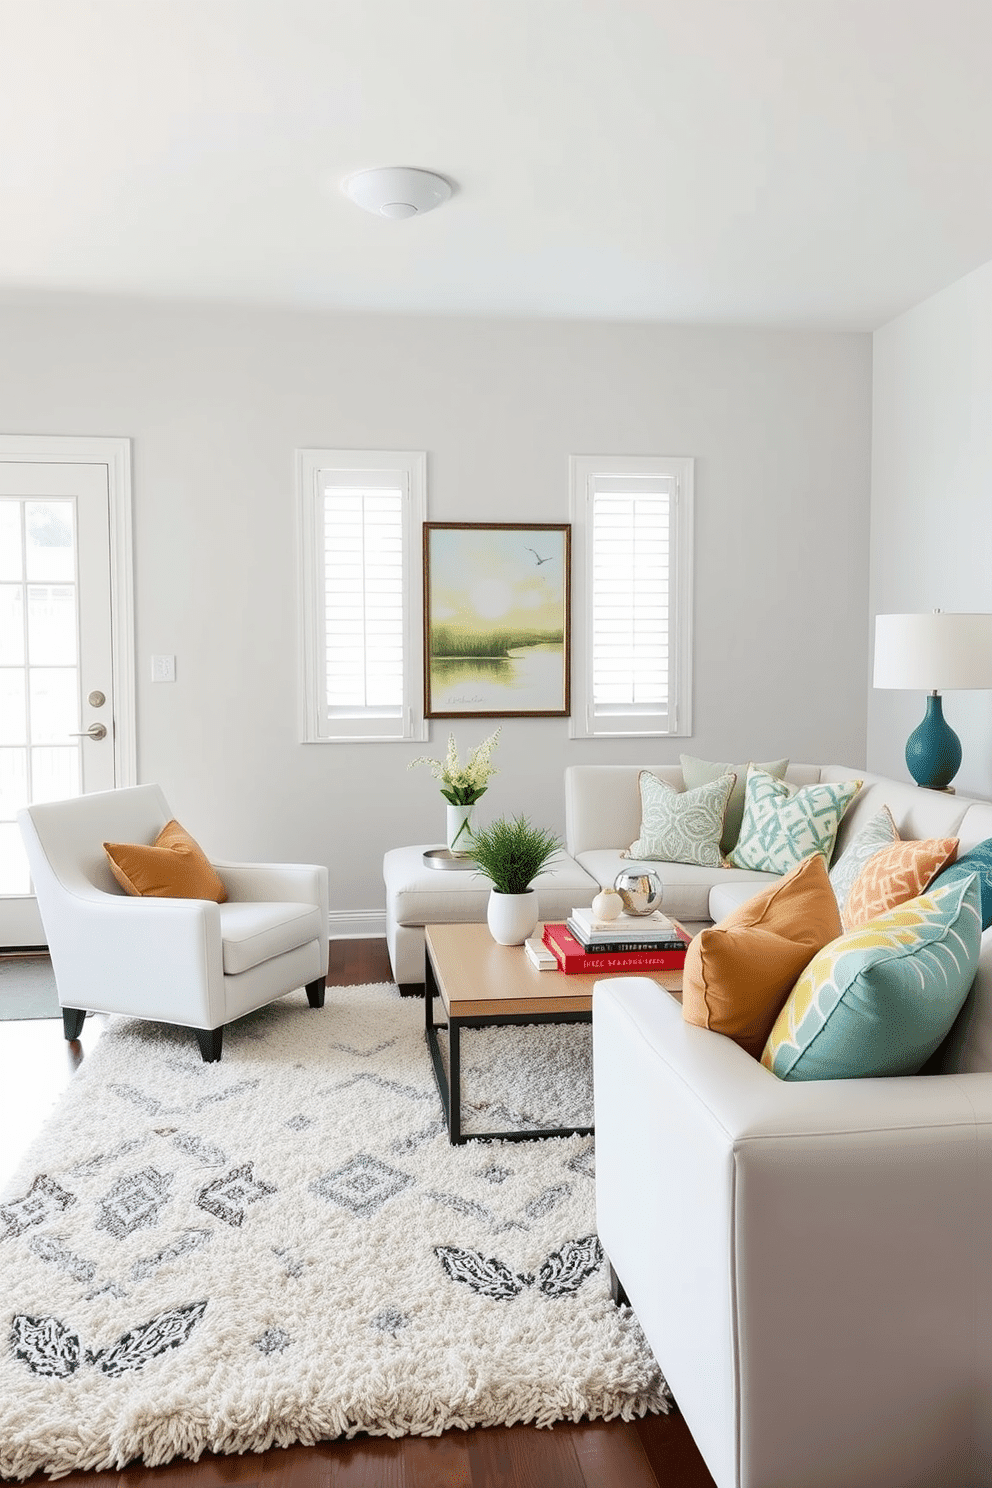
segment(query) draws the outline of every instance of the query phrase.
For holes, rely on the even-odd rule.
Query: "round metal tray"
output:
[[[451,871],[477,871],[477,865],[474,859],[455,855],[446,848],[433,848],[426,851],[422,855],[425,866],[434,870]]]

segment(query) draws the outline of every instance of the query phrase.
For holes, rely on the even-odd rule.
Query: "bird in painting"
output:
[[[542,557],[537,554],[536,550],[528,546],[527,550],[532,552],[534,555],[536,563],[539,566],[547,562],[551,561],[551,557]]]

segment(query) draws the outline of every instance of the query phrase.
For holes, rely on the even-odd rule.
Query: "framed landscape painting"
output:
[[[567,716],[569,711],[569,640],[570,528],[568,524],[500,524],[424,523],[425,714],[428,718],[542,716]]]

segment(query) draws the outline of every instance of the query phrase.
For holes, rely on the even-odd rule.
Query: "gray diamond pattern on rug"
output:
[[[121,1177],[100,1201],[100,1214],[95,1227],[105,1229],[118,1239],[123,1239],[136,1229],[157,1226],[161,1209],[166,1205],[174,1174],[163,1174],[150,1167]]]
[[[409,1175],[387,1166],[365,1153],[360,1153],[341,1169],[324,1174],[311,1185],[312,1191],[364,1218],[373,1216],[382,1205],[414,1180]]]
[[[9,1477],[158,1463],[208,1450],[231,1453],[355,1434],[435,1434],[447,1427],[635,1415],[669,1408],[667,1389],[634,1317],[612,1304],[595,1225],[594,1142],[588,1137],[449,1145],[423,1033],[423,1004],[385,985],[330,990],[319,1012],[298,992],[228,1028],[222,1062],[204,1065],[188,1032],[118,1017],[92,1051],[0,1201],[0,1474]],[[468,1120],[485,1131],[498,1113],[539,1125],[580,1118],[590,1094],[588,1027],[482,1030],[464,1039]]]

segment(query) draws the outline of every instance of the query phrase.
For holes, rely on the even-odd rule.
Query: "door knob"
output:
[[[94,740],[101,740],[107,736],[107,729],[105,725],[99,722],[95,722],[91,724],[87,730],[81,733],[71,733],[67,737],[88,737]]]

